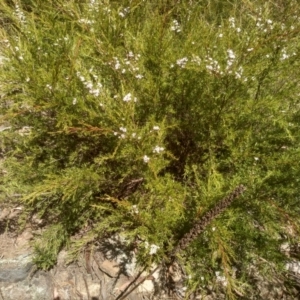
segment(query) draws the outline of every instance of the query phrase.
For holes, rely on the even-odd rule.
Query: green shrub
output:
[[[4,57],[1,68],[1,123],[7,123],[12,128],[1,131],[1,149],[6,175],[2,178],[1,199],[13,198],[14,194],[21,194],[28,218],[36,213],[50,226],[41,239],[36,242],[37,262],[40,267],[47,268],[54,264],[57,252],[67,243],[75,254],[90,241],[120,231],[131,243],[138,237],[144,241],[139,252],[139,260],[144,264],[158,262],[170,252],[198,218],[238,185],[244,184],[248,191],[220,216],[211,225],[181,256],[193,276],[190,283],[191,290],[202,281],[210,283],[220,269],[226,278],[228,295],[232,297],[235,290],[242,294],[248,266],[261,258],[269,262],[275,262],[279,272],[285,260],[278,247],[285,241],[295,242],[299,226],[299,119],[299,44],[299,9],[296,1],[237,1],[233,3],[222,1],[125,1],[28,0],[14,2],[6,0],[0,3],[1,37],[1,53]],[[78,241],[70,243],[70,237],[87,227],[86,234]],[[156,255],[149,256],[146,242],[160,247]],[[260,264],[261,271],[269,269],[269,264]],[[239,274],[233,277],[233,266],[239,268]],[[45,239],[56,240],[55,243],[43,243]]]

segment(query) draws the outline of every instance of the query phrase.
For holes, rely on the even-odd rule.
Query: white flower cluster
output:
[[[126,135],[125,134],[127,131],[126,127],[121,127],[118,129],[122,132],[119,137],[119,138],[123,138],[122,139],[126,138]]]
[[[228,283],[225,277],[226,276],[220,275],[220,272],[218,271],[215,272],[216,277],[216,281],[220,283],[225,287],[226,287]]]
[[[156,254],[158,249],[160,249],[160,247],[154,244],[151,244],[150,247],[149,254],[151,255]],[[149,248],[149,244],[146,240],[145,244],[145,248],[147,249]]]
[[[139,211],[137,205],[132,205],[132,210],[130,211],[134,214],[139,214]]]
[[[228,49],[227,52],[228,59],[227,62],[227,69],[229,69],[233,64],[236,57],[233,51],[234,50]]]
[[[119,60],[116,56],[115,58],[114,56],[115,64],[114,66],[116,70],[120,69],[121,67],[121,65]]]
[[[97,0],[90,0],[89,3],[89,9],[90,11],[94,11],[98,12],[99,10],[99,1]]]
[[[107,13],[108,14],[110,14],[111,13],[111,9],[108,7],[103,7],[103,11]]]
[[[176,64],[182,68],[186,68],[185,67],[188,61],[188,58],[187,57],[183,57],[183,58],[177,60],[176,63]]]
[[[132,100],[132,95],[133,94],[129,93],[127,94],[123,97],[123,101],[126,102],[128,102]]]
[[[26,18],[24,12],[23,12],[18,4],[15,4],[15,14],[19,20],[20,22],[24,24],[26,22]]]
[[[224,73],[221,70],[221,68],[218,61],[213,59],[212,57],[208,56],[207,55],[205,60],[206,64],[206,69],[211,72],[214,73],[216,73],[221,75]]]
[[[18,46],[14,46],[16,47],[14,48],[16,52],[19,52],[17,54],[20,61],[21,59],[21,62],[24,58],[22,54],[21,55],[20,50]]]
[[[153,148],[153,153],[157,153],[158,154],[164,151],[164,147],[161,147],[157,145]],[[146,155],[144,155],[143,158],[144,163],[148,163],[150,161],[150,157]],[[154,125],[152,130],[150,130],[150,132],[157,131],[161,130],[159,129],[161,128],[157,125]]]
[[[267,31],[273,30],[274,27],[273,22],[271,19],[262,20],[261,16],[260,18],[259,16],[256,20],[256,26],[264,32],[269,32]]]
[[[137,98],[136,97],[132,97],[132,95],[133,94],[129,93],[127,94],[123,97],[123,101],[126,102],[128,102],[132,100],[135,102],[137,102]]]
[[[135,65],[138,60],[139,60],[140,56],[140,54],[134,55],[132,51],[129,51],[129,52],[123,62],[120,62],[120,59],[117,57],[113,57],[114,61],[113,63],[115,70],[121,70],[121,73],[124,74],[128,71],[131,71],[137,79],[142,79],[144,76],[138,72],[140,68]]]
[[[46,84],[46,88],[50,90],[52,90],[52,86],[50,84]]]
[[[125,8],[118,13],[120,17],[125,18],[127,14],[128,15],[130,12],[130,7],[127,7]]]
[[[242,77],[243,71],[244,71],[242,66],[239,66],[238,70],[236,71],[235,72],[235,78],[237,79],[241,79]]]
[[[91,80],[86,80],[84,76],[78,71],[76,74],[77,74],[77,76],[83,84],[89,91],[90,94],[96,97],[98,97],[100,94],[102,88],[102,84],[99,82],[98,81],[95,85]],[[95,81],[96,80],[98,79],[98,76],[93,74],[92,75]],[[92,69],[89,69],[90,73],[92,73]]]
[[[296,52],[291,53],[293,54],[288,54],[286,49],[284,47],[281,52],[281,55],[280,60],[282,61],[287,59],[291,57],[289,56],[293,56],[296,55]]]
[[[229,20],[230,28],[235,28],[236,27],[235,22],[235,18],[234,17],[230,17]]]
[[[143,158],[144,163],[148,163],[150,160],[150,158],[146,155],[144,155]]]
[[[233,28],[239,33],[241,32],[241,28],[240,27],[236,27],[235,19],[234,17],[230,17],[229,20],[229,27],[232,28]]]
[[[86,18],[82,18],[78,20],[79,23],[87,25],[91,25],[95,23],[95,21],[94,20],[84,19]]]
[[[114,132],[114,135],[119,137],[121,139],[125,139],[128,135],[127,128],[122,126],[119,128],[119,132],[117,131]],[[140,138],[142,137],[138,136],[137,135],[134,131],[131,135],[132,138],[137,138],[138,140],[142,139]]]
[[[64,42],[68,42],[69,41],[69,37],[67,34],[65,37],[56,39],[56,41],[52,44],[55,46],[59,46],[60,45]]]
[[[181,32],[181,28],[178,21],[177,20],[173,20],[171,28],[171,31],[174,31],[178,33],[179,32]]]
[[[158,154],[163,151],[164,151],[164,148],[163,147],[155,146],[153,150],[153,153],[158,153]]]

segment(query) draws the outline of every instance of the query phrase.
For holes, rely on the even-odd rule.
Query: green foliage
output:
[[[1,124],[7,124],[11,128],[1,131],[1,154],[5,159],[0,167],[5,175],[1,180],[1,199],[13,198],[14,194],[21,194],[28,216],[36,213],[50,225],[36,245],[36,261],[41,268],[48,268],[54,264],[58,251],[69,242],[71,236],[85,228],[90,229],[81,240],[70,244],[72,253],[76,253],[87,243],[111,233],[120,232],[132,243],[136,237],[160,247],[156,255],[150,256],[150,260],[160,261],[178,242],[181,236],[191,228],[195,220],[239,184],[247,185],[247,193],[221,216],[181,255],[193,275],[190,285],[193,290],[201,277],[208,283],[220,269],[226,278],[228,297],[234,297],[234,292],[243,293],[247,279],[247,267],[260,257],[279,266],[285,259],[278,247],[286,240],[295,240],[299,229],[299,141],[299,44],[299,8],[296,1],[279,2],[263,1],[132,1],[74,1],[25,0],[21,1],[2,1],[0,5],[1,37],[0,51],[3,56],[0,78],[1,98],[0,114]],[[139,251],[140,261],[149,261],[149,250],[146,246]],[[233,266],[240,268],[239,277],[233,278]]]
[[[56,263],[57,256],[62,246],[66,244],[67,238],[66,231],[61,224],[51,226],[45,230],[42,237],[36,239],[34,246],[34,249],[36,254],[35,258],[35,262],[40,268],[47,269]]]

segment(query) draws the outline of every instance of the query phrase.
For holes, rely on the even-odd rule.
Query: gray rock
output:
[[[4,260],[0,260],[0,282],[10,282],[12,283],[24,280],[29,274],[32,269],[34,265],[32,261],[25,260],[24,258],[20,257],[16,259],[12,262],[11,262]]]

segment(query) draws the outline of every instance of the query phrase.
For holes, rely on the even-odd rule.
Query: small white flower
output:
[[[159,131],[158,130],[161,128],[158,126],[153,126],[153,130]]]
[[[115,68],[116,70],[120,69],[121,66],[118,60],[115,64]]]
[[[152,244],[151,243],[150,248],[149,254],[152,255],[157,253],[157,251],[160,247],[154,244]]]
[[[132,133],[132,137],[135,138],[136,137],[136,133]]]
[[[249,52],[253,51],[253,48],[248,48],[247,51]]]
[[[18,4],[15,5],[16,11],[15,9],[15,14],[18,18],[21,23],[24,23],[26,20],[25,16],[23,12],[20,8]]]
[[[143,159],[145,163],[148,163],[150,159],[147,155],[144,155]]]
[[[187,57],[183,57],[183,58],[177,60],[176,63],[178,65],[183,68],[184,68],[187,62],[188,62],[188,58]]]
[[[140,74],[139,74],[135,76],[137,79],[142,79],[144,76]]]
[[[241,32],[241,28],[237,27],[239,28],[236,28],[236,30],[239,34]]]
[[[234,60],[236,57],[234,53],[231,49],[228,49],[227,52],[229,59],[230,59]]]
[[[285,49],[283,49],[281,58],[279,59],[283,60],[288,59],[290,56],[287,54]]]
[[[258,157],[254,157],[254,160],[257,161],[260,159]]]
[[[242,76],[241,73],[237,72],[235,72],[235,78],[237,79],[241,79]]]
[[[234,17],[230,17],[229,20],[230,26],[231,28],[235,28],[235,18]]]
[[[98,89],[92,89],[91,88],[90,93],[96,97],[98,97],[100,94],[100,90]]]
[[[220,275],[220,272],[218,271],[215,272],[216,277],[216,281],[221,283],[222,285],[226,287],[228,283],[225,277],[225,276]]]
[[[177,20],[173,20],[172,24],[173,23],[172,27],[171,25],[171,30],[177,32],[181,32],[181,29],[178,21]]]
[[[153,148],[153,153],[159,153],[165,150],[164,149],[163,147],[155,146],[154,150]]]
[[[75,105],[77,102],[77,98],[73,98],[72,104]]]
[[[131,101],[132,97],[132,95],[133,94],[129,93],[128,94],[124,96],[123,101],[127,102]]]
[[[89,81],[85,83],[86,88],[91,89],[93,88],[93,85],[91,81]]]
[[[215,231],[217,229],[214,227],[212,227],[212,231]]]
[[[124,139],[125,139],[126,135],[125,134],[121,134],[119,137],[119,138]]]
[[[46,87],[47,88],[50,90],[52,90],[52,86],[49,84],[47,84]]]
[[[30,80],[30,78],[28,76],[26,79],[26,82],[29,82]]]
[[[138,214],[139,212],[137,205],[133,205],[132,207],[132,211],[134,214]]]
[[[217,36],[220,38],[224,37],[223,36],[223,34],[221,33]]]
[[[125,132],[123,133],[127,132],[127,129],[125,127],[120,127],[120,129],[119,127],[120,131]]]
[[[243,67],[241,66],[237,69],[239,70],[235,72],[235,78],[240,79],[241,79],[243,72]]]

